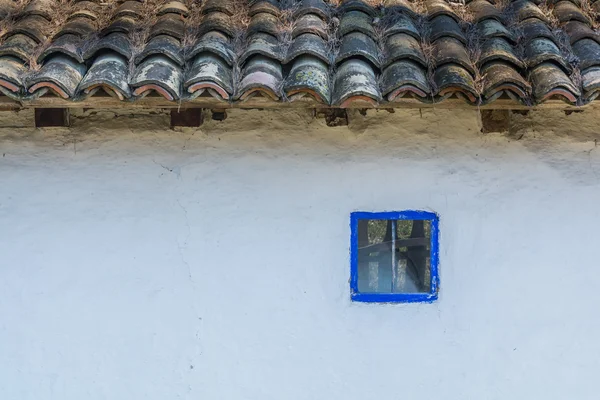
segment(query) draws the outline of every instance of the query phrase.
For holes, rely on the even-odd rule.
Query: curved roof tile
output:
[[[363,57],[372,63],[375,67],[379,68],[380,66],[379,54],[380,54],[377,44],[371,37],[361,32],[351,32],[343,37],[335,63],[338,64],[349,58],[358,56]]]
[[[114,52],[108,52],[97,57],[80,83],[78,89],[86,95],[90,96],[101,89],[108,94],[121,100],[128,99],[131,95],[131,91],[127,81],[128,71],[128,60]]]
[[[141,63],[146,58],[153,55],[161,54],[169,58],[183,68],[185,62],[184,61],[183,52],[180,41],[172,36],[168,35],[159,35],[151,38],[147,43],[142,51],[136,55],[134,61],[136,65]]]
[[[119,32],[115,32],[102,37],[96,41],[92,42],[84,52],[82,57],[86,60],[94,56],[97,52],[105,50],[111,50],[119,54],[129,60],[132,56],[132,46],[128,36],[126,34]]]
[[[161,55],[153,55],[143,60],[137,67],[131,80],[130,84],[134,90],[133,94],[137,96],[143,97],[153,91],[157,93],[168,100],[176,100],[180,98],[181,91],[182,75],[181,67],[168,57]]]
[[[531,91],[531,86],[519,73],[511,64],[504,61],[494,61],[487,64],[480,70],[483,77],[483,88],[482,95],[484,103],[488,103],[505,93],[510,96],[511,94],[522,103],[526,103],[529,99]]]
[[[328,28],[325,22],[321,17],[314,14],[305,14],[300,17],[295,21],[293,30],[292,31],[292,37],[294,38],[302,34],[306,33],[310,33],[318,35],[325,39],[327,38],[328,34]]]
[[[344,107],[365,102],[377,104],[385,97],[386,101],[402,101],[402,97],[413,96],[422,101],[441,101],[453,95],[461,96],[471,103],[488,103],[507,96],[526,104],[559,97],[574,105],[597,99],[600,90],[600,37],[593,28],[587,3],[576,0],[551,0],[547,8],[540,8],[538,0],[515,0],[503,11],[493,0],[471,0],[466,6],[453,4],[444,0],[424,0],[426,11],[419,10],[411,0],[347,0],[334,3],[323,0],[300,0],[282,3],[276,0],[207,0],[189,9],[182,0],[159,0],[157,8],[150,11],[144,2],[128,0],[113,9],[98,1],[75,1],[69,6],[70,14],[59,23],[50,20],[60,0],[32,0],[18,17],[9,23],[0,43],[0,92],[20,100],[49,91],[74,100],[103,90],[120,99],[145,95],[153,91],[170,100],[190,100],[200,95],[211,95],[223,100],[240,102],[259,93],[275,101],[294,101],[310,97],[318,101]],[[583,83],[580,89],[568,76],[572,70],[581,73]],[[246,13],[248,25],[232,14]],[[592,11],[600,11],[600,0],[591,5]],[[561,23],[559,29],[550,24],[550,20]],[[476,41],[480,51],[471,47]],[[36,61],[41,68],[32,68]]]
[[[422,100],[431,95],[431,89],[426,76],[427,72],[422,65],[409,60],[401,60],[393,63],[384,69],[381,80],[382,82],[382,94],[389,101],[393,101],[407,94],[410,94]]]
[[[329,104],[331,95],[329,80],[329,66],[320,59],[310,55],[304,55],[299,57],[295,60],[291,70],[284,84],[284,90],[288,98],[292,101],[304,97],[309,96],[318,101],[324,103]]]
[[[61,54],[50,57],[46,61],[40,70],[27,80],[27,89],[29,93],[33,94],[37,92],[49,90],[61,97],[65,99],[74,98],[76,94],[76,90],[86,71],[86,67],[72,58]]]
[[[232,71],[228,63],[222,58],[210,52],[204,52],[195,57],[194,61],[191,66],[184,84],[185,91],[189,93],[193,98],[198,96],[207,91],[215,97],[224,100],[228,100],[233,92],[233,84]]]
[[[377,83],[375,72],[370,64],[360,59],[349,59],[340,65],[335,75],[333,99],[332,103],[343,108],[356,101],[365,101],[375,106],[381,99],[381,95]]]
[[[211,31],[202,36],[198,41],[186,55],[186,61],[190,60],[198,54],[203,52],[207,52],[215,54],[222,58],[229,66],[233,66],[235,55],[229,38],[220,31]]]
[[[552,62],[544,62],[531,70],[530,76],[532,83],[534,96],[537,102],[543,102],[553,97],[557,97],[562,99],[571,104],[575,104],[580,93],[579,89],[577,88],[561,68],[556,64]]]
[[[0,89],[3,93],[12,97],[18,95],[22,90],[23,83],[21,78],[26,70],[25,66],[21,59],[9,56],[2,56],[0,59]]]
[[[414,37],[402,33],[398,33],[387,38],[385,46],[385,52],[384,53],[386,57],[383,66],[385,67],[394,62],[403,59],[408,59],[419,62],[425,69],[427,65],[427,61],[420,44]]]
[[[243,101],[256,95],[261,94],[273,100],[278,100],[280,97],[280,88],[283,78],[282,68],[280,63],[270,58],[265,57],[260,54],[249,59],[243,73],[239,88],[238,99]]]
[[[320,37],[314,34],[306,33],[295,38],[288,50],[285,62],[288,63],[292,61],[296,58],[305,55],[309,55],[321,59],[324,63],[329,64],[329,57],[327,43]]]
[[[456,94],[466,99],[469,103],[476,104],[478,101],[478,94],[475,88],[475,82],[470,72],[461,65],[453,63],[448,63],[436,69],[433,78],[437,88],[437,95],[444,97],[449,97]]]

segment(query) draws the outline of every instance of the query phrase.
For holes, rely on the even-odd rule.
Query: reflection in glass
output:
[[[359,220],[358,225],[358,290],[362,293],[424,293],[430,291],[430,264],[431,222],[427,220]]]

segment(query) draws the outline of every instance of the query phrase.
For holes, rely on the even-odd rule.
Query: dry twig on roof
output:
[[[248,1],[244,0],[232,0],[232,6],[233,10],[231,18],[232,22],[234,35],[233,40],[233,48],[236,58],[233,70],[233,75],[234,89],[236,92],[241,80],[241,66],[239,63],[239,58],[245,50],[247,45],[246,36],[246,32],[250,22]]]
[[[592,4],[590,0],[579,0],[581,1],[581,3],[580,7],[584,15],[587,16],[591,23],[593,29],[598,29],[599,27],[598,20],[600,16],[600,15],[592,6]]]
[[[339,19],[336,15],[336,9],[332,6],[331,6],[328,13],[327,24],[328,31],[327,32],[327,48],[329,63],[329,82],[330,88],[334,89],[335,76],[336,68],[335,63],[339,50],[341,42],[338,36]]]
[[[5,8],[1,10],[3,15],[0,21],[0,43],[4,40],[3,35],[10,31],[14,24],[17,20],[22,12],[29,2],[28,0],[12,0],[14,1],[4,3]]]
[[[200,25],[203,19],[202,9],[203,7],[203,1],[186,0],[186,6],[188,7],[189,13],[184,22],[185,27],[184,36],[182,41],[182,45],[184,50],[184,54],[191,50],[191,48],[195,43],[198,38],[198,36]]]
[[[146,0],[143,4],[143,14],[141,19],[139,20],[134,29],[129,35],[132,46],[132,55],[129,61],[129,72],[130,76],[133,75],[135,67],[134,59],[144,48],[152,26],[157,22],[157,13],[159,9],[167,0]]]
[[[432,102],[434,100],[439,89],[434,79],[434,74],[436,65],[434,55],[434,45],[430,39],[431,30],[427,19],[424,15],[420,15],[418,19],[415,21],[418,30],[421,36],[421,40],[420,45],[427,64],[427,72],[426,77],[431,89]]]
[[[41,68],[41,66],[37,61],[39,57],[43,52],[51,43],[54,37],[60,30],[72,12],[74,3],[72,0],[58,0],[56,7],[49,7],[47,10],[50,20],[49,30],[45,32],[46,36],[46,40],[42,44],[38,45],[34,51],[29,56],[28,62],[30,67],[29,74],[33,73]]]

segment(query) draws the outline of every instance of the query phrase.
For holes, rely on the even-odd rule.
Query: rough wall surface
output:
[[[75,117],[73,129],[3,128],[0,146],[0,398],[25,400],[136,399],[276,400],[337,399],[596,399],[600,349],[597,305],[600,300],[598,244],[600,177],[600,150],[596,147],[597,115],[563,113],[514,115],[509,133],[482,135],[476,113],[437,111],[351,114],[348,127],[329,128],[309,114],[236,111],[224,122],[208,121],[199,130],[169,131],[167,114],[156,113],[134,118],[110,112],[87,112]],[[440,300],[432,304],[368,305],[349,302],[349,212],[354,211],[415,209],[435,210],[441,217]],[[3,124],[22,125],[24,115],[5,115]]]

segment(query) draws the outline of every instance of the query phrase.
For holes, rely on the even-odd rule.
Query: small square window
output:
[[[430,302],[437,299],[439,282],[438,271],[438,217],[435,213],[422,211],[377,212],[355,212],[351,214],[351,296],[353,301],[374,302]]]

